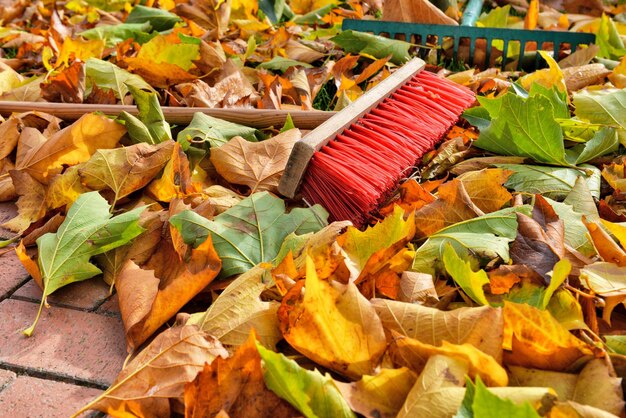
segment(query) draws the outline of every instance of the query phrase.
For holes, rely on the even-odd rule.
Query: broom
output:
[[[295,144],[279,185],[279,192],[289,198],[294,198],[300,193],[307,204],[319,203],[329,211],[332,220],[350,220],[356,226],[364,225],[371,215],[396,187],[399,181],[411,172],[424,154],[433,148],[457,121],[463,111],[475,102],[475,95],[468,89],[423,70],[425,63],[420,59],[414,58],[350,105],[320,125]]]

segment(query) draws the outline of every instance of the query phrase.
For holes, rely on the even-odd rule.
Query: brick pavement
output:
[[[29,326],[35,318],[42,292],[24,270],[13,251],[0,255],[0,417],[41,417],[52,418],[69,416],[108,387],[120,370],[126,356],[124,336],[116,296],[109,296],[108,286],[98,278],[72,284],[60,289],[48,298],[51,308],[45,309],[33,336],[29,338],[22,335],[20,331]],[[0,203],[0,223],[10,219],[15,212],[14,204]],[[0,229],[0,238],[11,236],[8,232]],[[99,416],[93,412],[82,416]]]

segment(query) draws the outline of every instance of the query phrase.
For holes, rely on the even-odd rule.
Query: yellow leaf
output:
[[[183,197],[200,191],[200,187],[191,181],[191,176],[189,162],[186,155],[177,141],[173,148],[171,158],[166,165],[161,178],[152,181],[146,190],[156,199],[163,202],[169,202],[176,197]]]
[[[52,176],[49,182],[48,190],[46,196],[46,203],[49,209],[56,209],[66,205],[69,207],[81,194],[92,190],[83,185],[80,180],[79,172],[78,171],[82,164],[80,164],[66,169],[64,173]]]
[[[528,29],[532,30],[536,28],[537,26],[539,14],[539,0],[530,0],[527,12],[524,23],[524,29]]]
[[[503,185],[512,173],[513,171],[497,168],[485,169],[478,171],[472,171],[464,174],[459,177],[464,187],[472,202],[481,210],[485,213],[490,213],[501,209],[505,204],[511,200],[512,196]]]
[[[384,368],[376,376],[363,376],[361,380],[353,383],[346,383],[335,381],[335,385],[340,391],[352,409],[364,416],[375,416],[383,418],[395,418],[405,401],[407,395],[413,386],[416,380],[416,375],[409,369],[405,367],[395,369]]]
[[[81,38],[72,39],[71,37],[64,38],[64,40],[55,65],[57,68],[63,66],[68,66],[71,61],[78,60],[84,62],[90,58],[99,58],[102,56],[105,46],[105,42],[103,39],[85,40]]]
[[[366,374],[372,374],[384,352],[387,345],[382,325],[371,304],[363,297],[354,284],[343,285],[318,279],[312,259],[307,258],[306,267],[306,280],[298,282],[283,299],[278,312],[281,330],[284,337],[291,346],[317,363],[348,377],[357,379]],[[301,294],[303,284],[305,285],[304,297]]]
[[[34,280],[41,289],[43,290],[44,287],[40,270],[38,264],[29,257],[24,246],[21,240],[17,247],[16,245],[15,251],[18,258],[24,267],[25,269]]]
[[[626,87],[626,57],[622,57],[620,63],[614,68],[612,72],[608,77],[611,82],[618,88],[621,89]]]
[[[606,227],[611,234],[617,238],[620,243],[622,247],[626,249],[626,227],[619,224],[610,222],[603,219],[601,219],[602,224]]]
[[[556,87],[559,91],[563,92],[567,91],[564,74],[554,59],[545,51],[539,51],[540,55],[548,64],[549,68],[538,70],[525,76],[520,79],[520,82],[526,90],[530,90],[532,84],[537,83],[547,88]]]
[[[300,129],[291,129],[276,136],[261,142],[250,142],[239,136],[230,139],[226,144],[211,150],[210,159],[219,174],[231,183],[249,186],[251,194],[260,191],[269,191],[277,193],[278,189],[278,184],[281,178],[295,142],[301,138]]]
[[[410,214],[406,220],[404,219],[405,213],[403,209],[398,206],[396,206],[392,215],[377,224],[362,231],[351,226],[341,238],[339,242],[344,250],[360,271],[364,269],[369,259],[378,252],[386,249],[399,242],[403,242],[402,246],[412,239],[415,233],[415,218]]]
[[[583,216],[583,222],[587,228],[597,251],[604,261],[614,263],[620,266],[626,266],[626,253],[609,235],[601,226],[594,222],[587,222]]]
[[[474,380],[478,375],[489,386],[506,386],[508,383],[508,377],[506,371],[493,357],[486,354],[470,344],[464,344],[458,345],[443,341],[441,346],[435,346],[423,343],[419,341],[402,335],[392,330],[392,341],[390,347],[390,355],[395,364],[408,367],[418,373],[422,371],[430,357],[436,355],[443,355],[466,362],[469,367],[469,376]]]
[[[88,160],[94,154],[97,149],[107,149],[114,148],[126,130],[122,125],[104,116],[90,113],[83,116],[73,124],[57,132],[47,139],[34,128],[25,128],[20,136],[16,158],[16,169],[24,171],[41,182],[47,183],[52,175],[60,173],[65,165],[75,165]]]
[[[507,301],[504,305],[504,323],[505,329],[503,346],[505,350],[505,364],[559,371],[564,370],[581,357],[592,354],[591,349],[585,344],[570,333],[547,311],[543,311],[526,304],[519,304]]]

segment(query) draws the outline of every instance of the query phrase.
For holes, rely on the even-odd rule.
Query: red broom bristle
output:
[[[400,179],[408,174],[426,152],[433,148],[458,119],[461,113],[475,101],[474,93],[466,88],[427,72],[422,71],[380,104],[331,141],[312,157],[301,187],[302,194],[309,204],[319,203],[331,213],[331,220],[349,220],[358,227],[367,222],[370,215],[397,185]]]

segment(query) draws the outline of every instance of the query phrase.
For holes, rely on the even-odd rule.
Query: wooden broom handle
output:
[[[289,198],[294,198],[301,182],[311,157],[338,134],[381,103],[385,99],[411,79],[414,75],[424,68],[425,62],[418,58],[414,58],[355,101],[312,131],[294,145],[284,172],[279,184],[278,189],[281,194]]]
[[[338,112],[312,111],[290,111],[284,110],[219,108],[162,107],[163,113],[167,121],[176,124],[189,124],[197,111],[214,117],[256,128],[283,127],[288,114],[290,115],[296,127],[304,129],[314,129]],[[96,112],[101,112],[108,115],[116,116],[124,110],[134,115],[139,114],[136,106],[120,105],[80,104],[36,102],[0,101],[0,114],[7,116],[13,113],[36,111],[48,113],[65,120],[75,120],[87,113]]]

